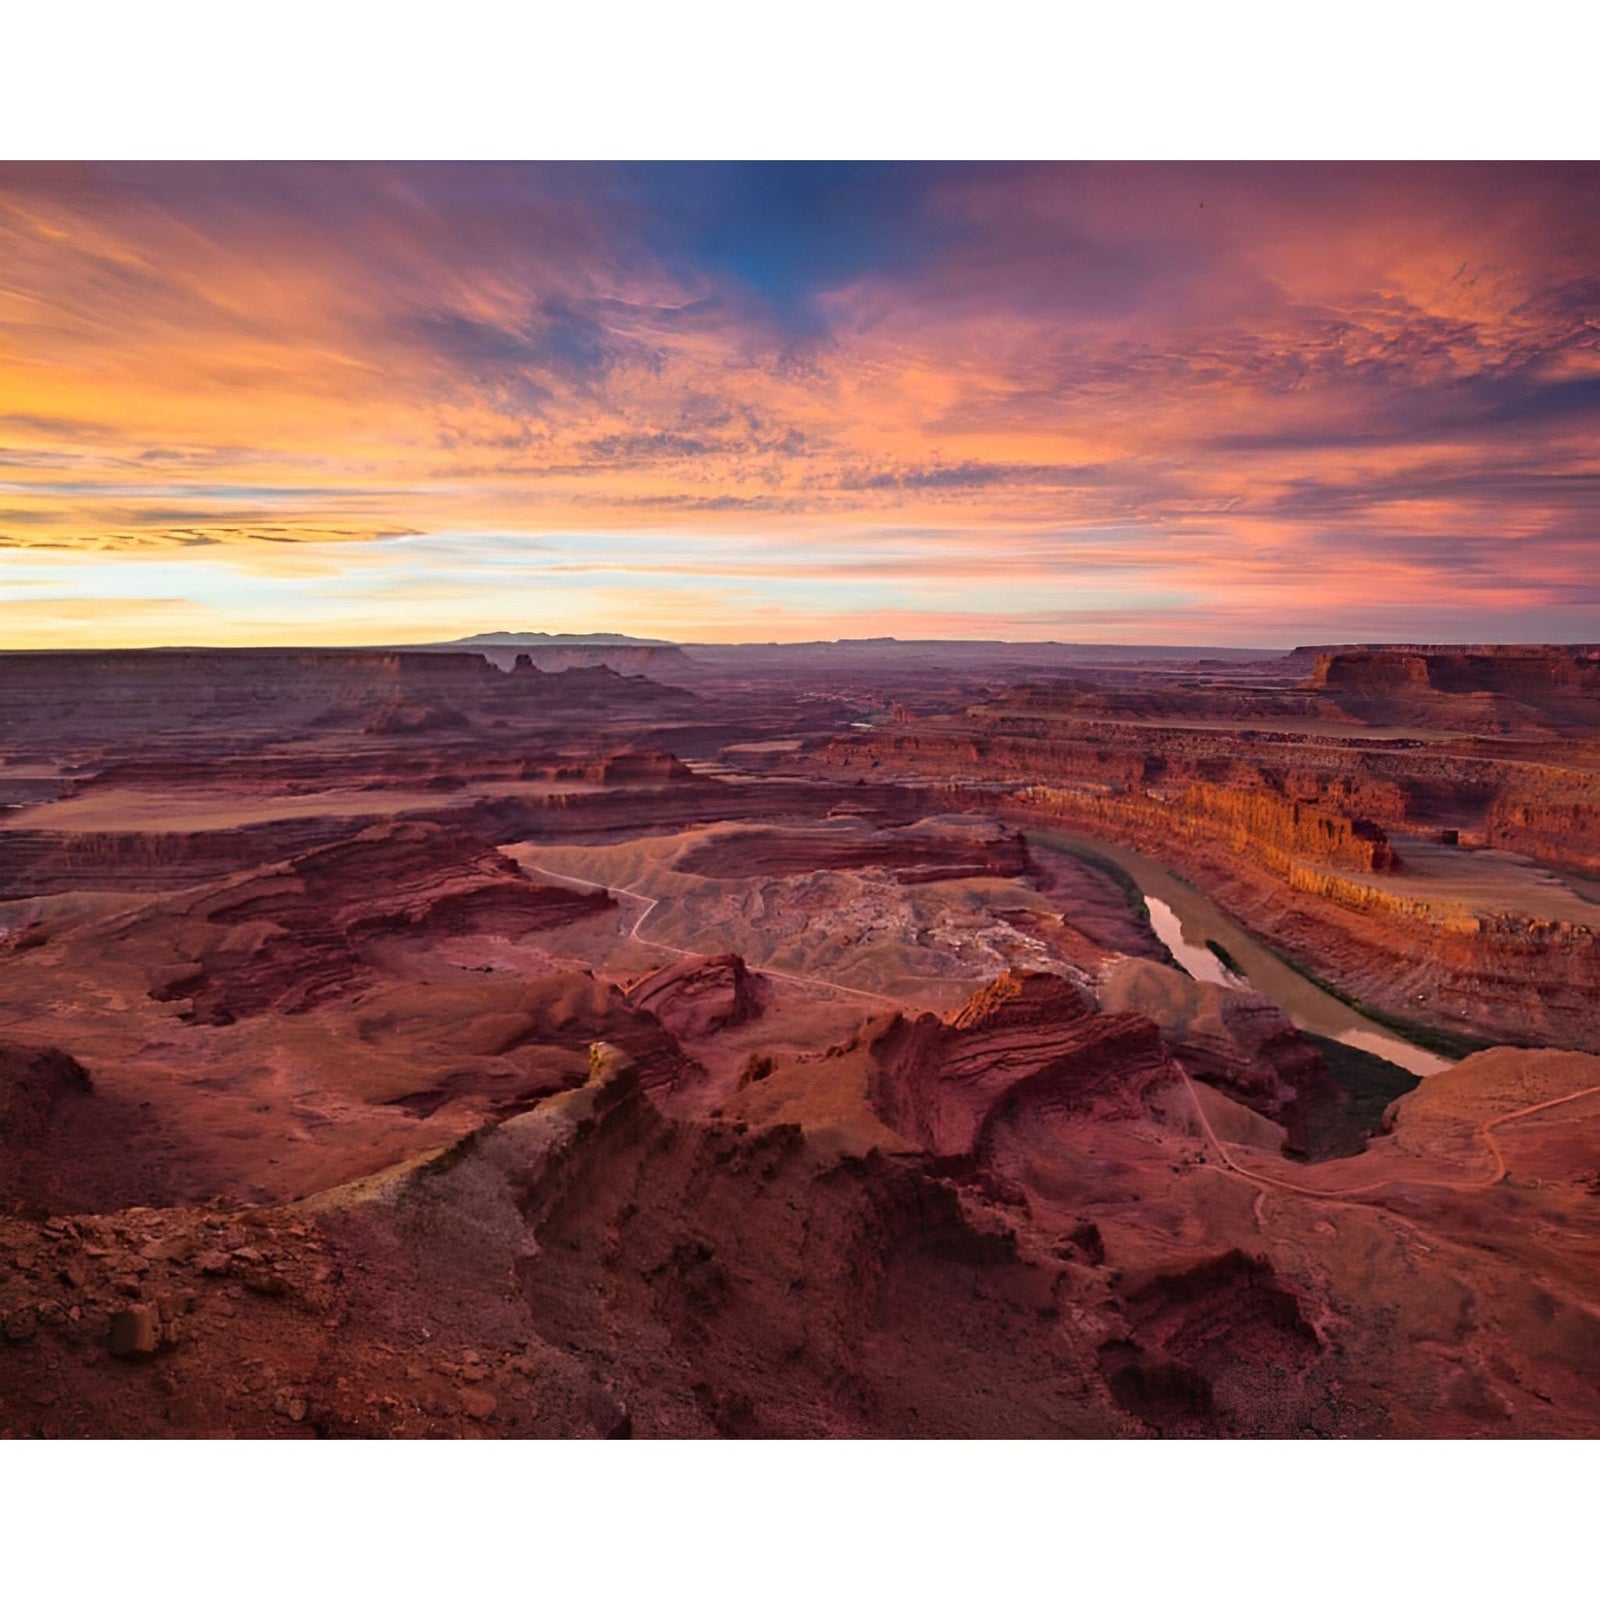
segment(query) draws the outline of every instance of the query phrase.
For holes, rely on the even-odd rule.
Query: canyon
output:
[[[1311,645],[1289,652],[876,640],[742,647],[508,634],[389,649],[0,652],[0,1436],[415,1437],[1590,1437],[1600,1425],[1600,646]]]

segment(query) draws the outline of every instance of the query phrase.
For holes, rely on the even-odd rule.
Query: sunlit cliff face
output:
[[[701,640],[880,634],[1276,643],[1315,638],[1600,638],[1600,179],[1592,167],[1543,167],[355,167],[0,167],[0,645],[410,640],[495,628],[614,629]]]

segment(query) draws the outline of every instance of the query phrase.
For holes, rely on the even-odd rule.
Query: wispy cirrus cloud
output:
[[[1470,592],[1480,632],[1600,626],[1589,574],[1600,513],[1600,180],[1592,167],[849,166],[265,166],[0,167],[0,551],[78,554],[75,592],[90,602],[122,560],[231,561],[242,595],[226,608],[212,576],[192,585],[213,634],[292,620],[285,588],[268,581],[287,547],[331,546],[377,578],[397,542],[433,567],[437,617],[416,585],[368,594],[379,628],[462,632],[453,540],[566,540],[579,556],[532,591],[494,596],[502,625],[535,625],[552,607],[573,624],[702,633],[708,594],[740,580],[739,605],[787,604],[808,637],[821,617],[895,610],[873,585],[915,585],[928,633],[958,585],[989,628],[1037,634],[1057,615],[1099,628],[1190,627],[1193,616],[1285,640],[1381,594],[1406,617]],[[1094,606],[1051,610],[1018,584],[1063,591],[1093,583]]]

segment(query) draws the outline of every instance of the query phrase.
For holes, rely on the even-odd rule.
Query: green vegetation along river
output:
[[[1130,881],[1142,898],[1154,932],[1184,970],[1197,979],[1230,987],[1252,986],[1282,1008],[1298,1028],[1364,1050],[1422,1077],[1448,1069],[1454,1062],[1411,1041],[1365,1015],[1296,970],[1199,891],[1165,867],[1131,849],[1093,837],[1059,832],[1028,830],[1029,845],[1058,850],[1101,865],[1126,886]],[[1237,971],[1230,972],[1215,948],[1224,949]]]

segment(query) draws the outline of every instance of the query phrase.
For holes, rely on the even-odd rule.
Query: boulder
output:
[[[155,1307],[145,1304],[136,1304],[115,1313],[111,1319],[108,1343],[109,1353],[116,1358],[126,1360],[144,1360],[155,1356],[160,1344],[160,1325]]]

